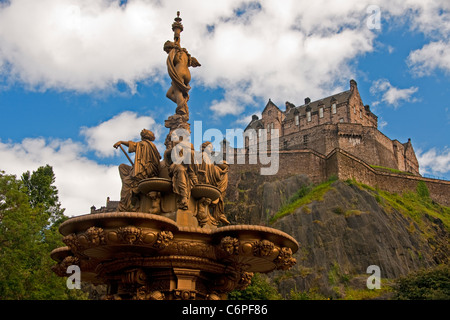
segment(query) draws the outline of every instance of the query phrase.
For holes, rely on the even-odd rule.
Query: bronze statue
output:
[[[191,88],[189,85],[191,78],[189,67],[197,67],[201,66],[197,59],[191,56],[185,48],[181,48],[180,41],[180,34],[183,29],[181,22],[182,19],[179,16],[179,12],[177,12],[177,17],[172,27],[174,33],[174,42],[170,41],[166,41],[163,48],[166,53],[168,53],[167,64],[168,73],[172,80],[171,86],[167,92],[166,97],[168,98],[177,104],[176,114],[183,116],[187,122],[189,118],[189,112],[187,102],[189,99],[189,91]]]
[[[157,176],[160,168],[160,161],[161,157],[154,143],[155,137],[152,131],[144,129],[141,132],[141,141],[137,142],[129,141],[119,141],[113,145],[115,149],[119,147],[122,149],[121,145],[128,146],[128,153],[135,153],[135,160],[130,167],[130,165],[123,164],[119,165],[119,171],[122,182],[121,197],[118,209],[120,211],[137,211],[139,207],[139,197],[138,184],[141,180],[152,177]]]
[[[218,199],[211,203],[211,206],[213,210],[212,216],[217,222],[221,222],[225,224],[230,224],[225,215],[224,208],[224,201],[228,184],[228,176],[229,166],[224,160],[222,164],[217,164],[212,161],[211,156],[213,150],[213,146],[211,142],[204,142],[202,145],[202,160],[198,167],[198,174],[201,178],[202,182],[212,185],[216,187],[221,191],[221,195]]]
[[[175,130],[171,135],[171,143],[165,153],[165,160],[169,166],[168,171],[172,180],[173,192],[178,196],[177,203],[178,208],[184,210],[188,210],[188,201],[190,197],[190,192],[193,186],[198,183],[196,161],[196,156],[194,148],[192,144],[182,137],[178,136]]]

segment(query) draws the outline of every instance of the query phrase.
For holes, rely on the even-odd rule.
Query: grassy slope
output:
[[[448,231],[450,231],[450,208],[439,204],[431,200],[425,185],[419,184],[416,192],[406,192],[402,194],[392,193],[375,188],[369,186],[352,180],[347,180],[346,183],[350,185],[355,185],[361,189],[371,193],[379,204],[388,212],[395,210],[413,219],[419,226],[423,226],[423,216],[428,215],[436,219],[440,219],[443,223]],[[297,209],[307,205],[313,201],[321,201],[324,195],[333,188],[332,185],[337,179],[332,178],[327,181],[315,186],[311,186],[303,187],[282,206],[275,215],[271,218],[270,223],[272,223],[286,215],[291,214]]]

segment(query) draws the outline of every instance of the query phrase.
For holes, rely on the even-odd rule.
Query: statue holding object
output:
[[[160,168],[160,162],[161,156],[154,143],[155,137],[153,132],[144,128],[140,133],[141,137],[141,141],[137,142],[129,141],[119,141],[112,146],[117,149],[119,147],[124,151],[121,145],[128,146],[128,153],[135,153],[135,161],[131,165],[123,164],[119,165],[119,171],[122,182],[121,197],[119,204],[118,211],[139,211],[139,198],[138,183],[144,179],[158,176]]]

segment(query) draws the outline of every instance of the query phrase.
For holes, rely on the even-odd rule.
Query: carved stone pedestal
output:
[[[286,270],[296,263],[292,256],[298,249],[298,244],[292,237],[278,230],[260,226],[235,225],[211,229],[179,226],[175,221],[165,217],[150,214],[130,212],[116,212],[84,215],[70,219],[63,223],[60,228],[66,246],[52,251],[52,258],[59,263],[52,268],[59,276],[69,276],[66,272],[68,265],[78,265],[81,270],[81,280],[97,284],[108,284],[108,293],[104,299],[201,299],[226,299],[228,292],[237,289],[243,289],[249,284],[254,272],[266,273],[278,269]]]

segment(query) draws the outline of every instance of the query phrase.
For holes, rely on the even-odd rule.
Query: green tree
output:
[[[228,299],[233,300],[281,300],[282,298],[275,285],[271,283],[268,277],[260,273],[256,273],[253,277],[250,285],[244,290],[236,290],[229,293]]]
[[[56,179],[51,166],[45,166],[32,173],[27,172],[22,175],[22,179],[18,179],[13,175],[9,175],[0,170],[0,299],[71,299],[84,297],[84,293],[66,288],[65,279],[57,277],[51,270],[51,266],[56,263],[50,258],[50,252],[54,249],[63,245],[58,230],[60,223],[66,219],[60,206],[56,187],[52,185]]]
[[[450,300],[450,266],[443,264],[433,268],[420,270],[403,277],[397,279],[394,288],[396,298],[400,300]]]

